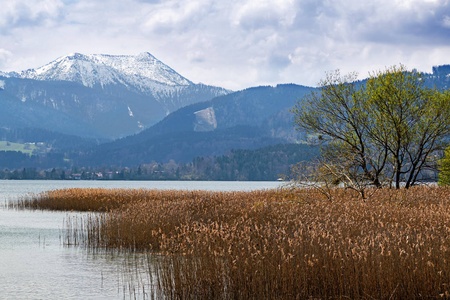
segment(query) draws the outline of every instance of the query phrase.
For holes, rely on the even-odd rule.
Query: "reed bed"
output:
[[[106,212],[115,209],[120,209],[129,203],[138,200],[142,200],[157,196],[158,192],[155,190],[153,195],[149,194],[147,189],[115,189],[93,188],[67,188],[69,189],[52,190],[43,192],[36,195],[31,194],[17,201],[10,202],[8,206],[24,209],[41,209],[57,211]]]
[[[405,190],[380,190],[370,200],[362,201],[349,191],[337,190],[335,200],[331,202],[310,190],[278,190],[243,192],[171,191],[143,190],[76,190],[82,196],[77,199],[90,204],[76,204],[77,200],[71,189],[67,196],[67,204],[53,204],[50,198],[39,198],[35,208],[74,210],[106,211],[86,218],[68,239],[77,238],[77,242],[93,249],[109,248],[147,251],[158,255],[151,272],[156,272],[156,291],[161,297],[172,299],[329,299],[337,298],[366,299],[401,299],[450,298],[450,189],[439,187],[418,187]],[[54,202],[65,202],[65,191],[56,192]],[[95,200],[102,203],[95,206]]]

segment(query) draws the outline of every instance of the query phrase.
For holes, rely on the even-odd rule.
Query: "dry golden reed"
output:
[[[395,299],[450,298],[450,189],[441,187],[418,187],[405,190],[382,190],[366,201],[361,201],[349,191],[339,190],[333,202],[321,198],[311,190],[293,191],[277,190],[242,192],[76,189],[50,192],[41,195],[24,206],[45,209],[81,210],[107,212],[84,218],[81,229],[76,229],[68,243],[80,243],[95,249],[107,248],[151,251],[162,255],[154,261],[159,295],[172,299],[330,299]]]
[[[147,190],[143,189],[114,189],[92,188],[69,188],[66,189],[46,191],[36,195],[30,195],[16,202],[10,203],[10,206],[17,206],[18,208],[37,209],[41,209],[61,211],[73,210],[74,211],[82,211],[105,212],[113,209],[117,209],[137,199],[142,199],[147,196]]]

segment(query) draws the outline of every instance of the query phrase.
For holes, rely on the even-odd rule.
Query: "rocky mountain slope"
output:
[[[255,149],[269,145],[298,142],[302,137],[302,133],[295,131],[293,123],[293,117],[289,109],[304,95],[314,88],[290,84],[284,85],[255,87],[215,98],[209,101],[194,104],[180,109],[170,114],[162,121],[138,134],[117,140],[111,143],[102,144],[77,160],[79,165],[104,165],[131,166],[147,163],[152,161],[165,162],[171,160],[188,162],[198,156],[213,156],[222,155],[232,149]]]
[[[75,135],[106,138],[116,138],[135,133],[158,122],[171,112],[190,104],[209,100],[217,96],[229,93],[226,89],[200,84],[194,84],[157,59],[149,53],[142,53],[136,56],[118,55],[86,55],[75,53],[58,59],[42,67],[19,72],[0,73],[0,100],[7,99],[14,108],[16,116],[25,115],[31,106],[36,106],[46,113],[40,113],[30,118],[26,117],[23,123],[16,121],[12,123],[7,120],[0,121],[0,126],[38,127]],[[50,125],[48,121],[38,116],[54,114],[56,119],[61,115],[68,121]],[[5,101],[0,101],[0,110],[7,111],[8,107],[2,107]],[[86,130],[75,130],[79,126]]]
[[[93,87],[99,85],[103,87],[112,84],[123,84],[130,88],[134,88],[144,91],[154,91],[154,87],[160,85],[161,89],[167,86],[183,86],[194,84],[180,75],[147,52],[135,56],[127,55],[107,55],[99,54],[85,55],[78,53],[71,54],[57,59],[50,63],[37,69],[32,69],[13,74],[17,77],[40,80],[60,80],[76,82],[80,83],[88,87]]]
[[[96,145],[95,141],[105,141],[101,139],[78,140],[80,151],[67,151],[63,146],[59,147],[64,153],[64,163],[79,166],[106,166],[129,167],[156,162],[189,162],[200,156],[219,157],[228,153],[233,149],[253,149],[281,143],[298,143],[305,134],[295,131],[290,107],[315,88],[291,84],[255,87],[232,93],[221,89],[192,83],[183,77],[174,75],[169,69],[164,77],[152,77],[143,71],[138,71],[130,77],[120,68],[109,62],[100,67],[97,61],[91,68],[109,75],[94,77],[90,72],[75,72],[78,76],[51,79],[50,74],[57,74],[56,70],[66,66],[65,77],[71,68],[63,58],[51,68],[0,75],[0,127],[37,127],[74,135],[116,138],[130,133],[134,134],[87,149],[84,145]],[[426,86],[447,90],[450,85],[450,66],[433,67],[433,73],[424,75]],[[154,86],[159,85],[161,89],[152,89],[144,83],[147,79]],[[171,108],[179,107],[182,103],[189,104],[166,115]],[[137,62],[138,58],[130,59],[126,63]],[[72,67],[80,69],[84,62]],[[96,61],[93,57],[86,56],[89,61]],[[48,141],[53,137],[47,132]],[[213,98],[214,93],[222,95]],[[138,132],[139,127],[146,127]]]
[[[293,122],[293,116],[290,110],[305,94],[311,92],[314,88],[291,84],[285,84],[273,87],[267,86],[251,88],[215,98],[211,100],[186,106],[172,113],[155,125],[138,134],[101,145],[80,159],[80,165],[106,165],[129,166],[147,163],[151,161],[166,162],[171,159],[187,162],[198,156],[220,156],[233,149],[253,149],[279,143],[298,143],[304,137],[304,133],[295,130]],[[430,87],[446,90],[450,84],[450,66],[441,66],[433,68],[432,74],[424,74],[425,84]]]

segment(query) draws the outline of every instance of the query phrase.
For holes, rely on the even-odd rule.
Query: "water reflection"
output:
[[[77,187],[84,188],[130,188],[231,191],[265,189],[280,187],[280,182],[226,182],[140,181],[136,182],[128,181],[10,181],[0,180],[0,299],[151,299],[151,281],[147,256],[138,254],[130,255],[123,253],[99,252],[93,253],[81,247],[67,247],[63,245],[65,234],[65,220],[75,215],[58,212],[26,211],[7,210],[7,201],[16,200],[31,193],[38,193],[48,190]]]
[[[99,299],[148,298],[151,290],[146,255],[131,255],[124,253],[98,252],[92,253],[80,247],[68,247],[63,245],[63,226],[68,215],[64,213],[33,211],[21,211],[0,209],[0,299]]]

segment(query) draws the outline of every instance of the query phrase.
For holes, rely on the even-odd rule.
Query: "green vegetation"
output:
[[[336,189],[336,201],[329,201],[314,190],[275,190],[246,192],[74,189],[47,192],[20,202],[19,207],[39,209],[97,211],[101,213],[68,220],[65,243],[69,245],[83,245],[93,250],[104,249],[120,249],[124,251],[143,251],[149,253],[149,277],[155,280],[154,288],[158,298],[171,299],[403,299],[450,298],[450,189],[441,187],[414,187],[409,189],[383,189],[368,201],[356,201],[358,194],[348,189]]]
[[[172,160],[166,163],[152,162],[133,167],[116,168],[112,167],[86,168],[68,167],[74,162],[59,155],[40,157],[34,155],[30,157],[22,153],[16,152],[0,152],[0,165],[9,166],[10,170],[0,170],[0,179],[74,179],[73,174],[78,174],[76,179],[91,180],[276,180],[281,176],[287,174],[292,166],[299,161],[309,160],[318,155],[318,148],[302,144],[281,144],[253,150],[233,150],[225,155],[212,157],[197,157],[190,163],[177,163]],[[46,165],[68,166],[61,168],[53,168],[45,169]],[[30,167],[33,165],[40,165],[44,168]],[[11,163],[15,162],[19,163],[15,165]]]
[[[270,146],[254,150],[232,150],[226,155],[215,157],[199,157],[194,159],[192,165],[196,174],[198,174],[200,179],[217,180],[276,180],[289,172],[290,168],[299,161],[307,161],[312,159],[318,155],[318,148],[303,144],[279,144],[281,145]]]
[[[87,149],[88,148],[96,145],[103,140],[97,140],[59,133],[37,128],[0,128],[0,140],[23,144],[31,143],[37,146],[43,150],[48,150],[45,148],[50,148],[53,150],[62,151]],[[0,149],[4,151],[9,149]],[[47,151],[39,151],[43,153]],[[106,143],[106,140],[102,141]]]
[[[450,93],[446,91],[442,92],[425,86],[422,75],[416,72],[408,72],[404,66],[388,68],[383,72],[376,72],[364,83],[355,81],[357,76],[353,74],[343,77],[337,72],[330,74],[321,84],[321,89],[312,92],[293,108],[297,128],[318,136],[317,142],[323,145],[322,158],[315,168],[313,173],[324,172],[324,180],[341,184],[359,191],[364,198],[364,189],[369,186],[391,186],[393,182],[398,190],[402,181],[407,189],[423,179],[424,171],[437,166],[437,152],[444,150],[450,134]]]
[[[450,145],[445,151],[445,155],[439,162],[439,171],[440,169],[439,175],[439,179],[438,183],[442,186],[446,186],[450,185]]]
[[[25,153],[29,155],[30,155],[36,150],[40,148],[34,143],[16,143],[5,141],[0,141],[0,151],[13,151]]]

